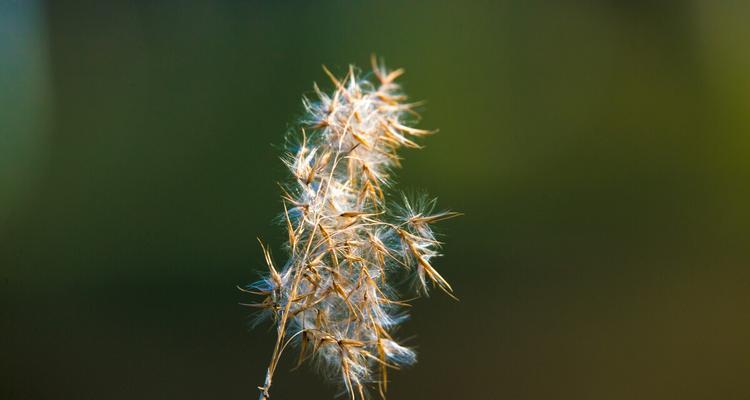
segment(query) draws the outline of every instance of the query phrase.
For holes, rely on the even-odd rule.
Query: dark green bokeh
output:
[[[420,363],[392,376],[391,399],[737,399],[750,397],[750,269],[750,47],[750,9],[741,2],[551,2],[520,0],[475,2],[208,2],[177,5],[171,2],[0,2],[0,333],[0,398],[162,399],[167,398],[255,398],[274,342],[271,330],[248,330],[249,311],[236,304],[246,299],[233,286],[254,280],[263,263],[255,236],[281,244],[284,232],[270,221],[282,210],[276,183],[287,175],[278,159],[284,131],[301,111],[300,95],[325,78],[320,63],[342,72],[350,62],[365,66],[371,51],[408,70],[403,82],[412,98],[428,100],[421,126],[442,130],[425,141],[425,151],[406,151],[398,187],[425,190],[440,197],[440,205],[467,215],[443,224],[447,255],[436,265],[455,287],[460,303],[438,293],[414,303],[412,320],[398,333],[418,347]],[[288,359],[276,377],[272,399],[330,399],[335,391],[306,368],[291,373]]]

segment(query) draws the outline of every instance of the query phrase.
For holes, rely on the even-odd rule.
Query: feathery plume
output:
[[[384,399],[389,370],[412,364],[417,360],[414,351],[400,344],[392,335],[393,329],[406,318],[403,308],[409,305],[398,297],[392,283],[405,273],[413,276],[420,293],[426,294],[432,284],[453,297],[451,285],[432,265],[441,245],[430,225],[459,214],[451,212],[432,212],[436,203],[425,198],[407,199],[399,206],[388,205],[384,193],[390,184],[389,172],[399,164],[398,148],[421,148],[415,139],[435,132],[411,127],[407,122],[418,116],[413,108],[419,103],[408,103],[395,80],[405,72],[401,69],[389,71],[372,56],[372,80],[363,79],[352,66],[341,80],[323,66],[334,87],[332,94],[326,94],[314,85],[316,100],[303,99],[305,111],[298,145],[282,158],[294,179],[282,187],[284,208],[283,221],[288,233],[288,261],[278,270],[267,247],[261,244],[268,271],[263,279],[243,289],[264,298],[259,302],[247,305],[261,309],[260,317],[270,317],[276,325],[277,336],[264,384],[260,388],[260,400],[268,399],[273,376],[283,351],[290,343],[299,349],[298,365],[310,359],[327,378],[339,383],[350,399],[365,398],[367,387],[375,386]]]

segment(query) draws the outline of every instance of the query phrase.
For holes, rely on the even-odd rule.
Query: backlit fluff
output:
[[[270,316],[277,327],[277,339],[260,396],[261,400],[268,398],[273,375],[282,352],[290,343],[299,349],[299,364],[310,359],[327,378],[340,383],[350,398],[365,398],[367,387],[374,386],[384,398],[387,384],[387,369],[408,365],[417,361],[414,351],[400,344],[390,333],[405,318],[404,305],[391,285],[409,273],[424,294],[432,283],[450,295],[452,288],[432,265],[440,246],[431,228],[432,223],[457,215],[450,212],[432,213],[434,202],[420,198],[395,206],[386,205],[385,189],[390,185],[389,170],[399,165],[398,149],[402,147],[420,148],[414,139],[434,132],[411,127],[407,122],[417,116],[395,81],[404,70],[389,71],[373,58],[373,80],[362,79],[352,66],[344,79],[338,79],[324,68],[334,86],[333,94],[324,93],[315,85],[316,100],[303,99],[305,113],[297,144],[283,159],[294,179],[283,187],[284,220],[288,233],[288,260],[281,269],[276,268],[267,249],[262,247],[269,271],[265,278],[248,287],[247,291],[263,296],[263,301],[250,305],[261,309],[261,315]]]

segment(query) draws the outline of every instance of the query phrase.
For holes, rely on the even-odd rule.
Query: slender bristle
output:
[[[384,193],[392,183],[388,172],[399,165],[398,151],[401,147],[422,148],[414,139],[437,132],[408,126],[416,114],[413,108],[420,103],[405,103],[406,97],[395,82],[404,70],[389,71],[373,56],[372,63],[374,82],[362,78],[352,66],[344,78],[338,78],[324,66],[323,70],[333,84],[333,94],[326,94],[315,84],[316,100],[302,99],[306,111],[298,143],[283,159],[294,179],[282,187],[284,207],[282,219],[288,234],[288,260],[280,270],[275,267],[269,250],[261,243],[268,270],[267,277],[245,289],[265,298],[248,306],[264,309],[263,315],[272,316],[277,329],[277,340],[260,397],[267,400],[273,375],[282,352],[289,343],[299,348],[297,366],[310,359],[326,377],[339,384],[351,399],[364,398],[370,387],[375,386],[383,398],[387,387],[387,369],[410,365],[416,361],[416,354],[392,337],[393,328],[406,319],[405,301],[397,296],[393,283],[406,274],[412,275],[424,295],[433,284],[453,297],[451,285],[433,266],[440,246],[430,224],[459,215],[451,212],[433,212],[435,202],[420,198],[395,206],[388,205]]]

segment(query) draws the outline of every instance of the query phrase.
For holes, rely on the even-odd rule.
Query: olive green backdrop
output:
[[[325,79],[321,63],[343,73],[349,62],[365,66],[372,51],[408,71],[402,82],[413,99],[427,99],[422,127],[440,129],[422,151],[406,151],[398,188],[425,190],[439,198],[439,205],[467,214],[442,224],[447,246],[436,267],[454,284],[460,303],[438,293],[414,303],[412,320],[398,333],[418,348],[420,362],[414,367],[392,375],[391,399],[750,399],[750,44],[750,8],[741,1],[607,1],[239,2],[0,1],[0,395],[4,399],[255,399],[274,341],[271,329],[249,330],[250,311],[236,304],[248,300],[234,286],[255,280],[263,264],[256,235],[274,243],[276,258],[285,233],[271,221],[282,209],[276,182],[287,177],[278,159],[284,131],[302,110],[300,96]],[[276,377],[271,399],[329,399],[336,393],[307,368],[291,372],[288,358]]]

